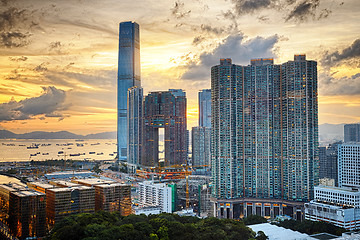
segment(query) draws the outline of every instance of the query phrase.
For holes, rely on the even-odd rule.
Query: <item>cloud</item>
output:
[[[45,114],[47,117],[51,117],[51,115],[56,113],[59,114],[53,117],[64,117],[64,115],[58,113],[62,111],[67,109],[68,105],[65,105],[66,96],[66,92],[53,86],[48,87],[43,87],[43,93],[39,97],[29,98],[20,101],[16,101],[12,98],[10,102],[0,104],[0,121],[24,120],[33,118],[35,116],[41,115]]]
[[[182,75],[181,79],[202,80],[208,80],[210,77],[210,68],[215,65],[219,63],[219,58],[232,58],[232,62],[236,64],[248,64],[251,58],[270,57],[275,57],[274,48],[275,44],[279,41],[280,37],[276,35],[267,38],[259,37],[253,38],[246,41],[243,39],[245,38],[243,34],[234,34],[229,36],[220,43],[213,51],[209,52],[205,52],[200,55],[198,61],[191,60],[186,67],[186,72]]]
[[[262,11],[266,9],[271,9],[276,11],[284,16],[285,22],[290,21],[301,23],[310,20],[308,19],[319,20],[328,17],[332,12],[331,10],[326,8],[319,10],[320,4],[320,0],[232,0],[234,7],[234,11],[230,10],[223,14],[225,18],[230,18],[234,15],[240,17],[246,14],[258,14]],[[260,16],[258,20],[262,22],[268,19]]]
[[[191,12],[191,10],[184,10],[184,6],[185,4],[179,1],[176,1],[174,7],[170,9],[171,11],[172,16],[173,16],[178,19],[183,18],[189,16],[189,15]]]
[[[11,61],[18,62],[22,61],[26,61],[28,58],[24,56],[20,56],[22,57],[9,57],[10,62]]]
[[[339,50],[331,52],[326,52],[322,58],[320,63],[324,66],[329,67],[335,66],[340,64],[344,61],[349,61],[350,65],[353,62],[359,61],[360,55],[360,39],[356,39],[350,46],[341,50]]]
[[[34,13],[24,9],[21,10],[14,7],[11,7],[1,12],[0,13],[0,47],[11,48],[17,47],[16,48],[25,46],[30,43],[29,38],[32,34],[28,31],[39,24],[35,21]]]
[[[355,74],[350,77],[346,77],[338,78],[332,76],[326,72],[325,73],[321,73],[319,76],[319,93],[322,95],[360,95],[360,73]]]
[[[49,63],[42,62],[44,63],[42,63],[34,68],[34,71],[41,72],[47,71],[49,69],[45,66]]]
[[[313,17],[314,19],[315,15],[315,11],[318,7],[320,3],[320,0],[305,0],[296,5],[295,7],[286,18],[286,21],[293,19],[296,21],[303,22],[307,20],[309,16]]]

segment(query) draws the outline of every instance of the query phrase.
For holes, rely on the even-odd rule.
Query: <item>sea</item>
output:
[[[13,162],[30,161],[32,160],[37,161],[62,159],[71,160],[114,160],[116,156],[116,139],[89,139],[85,140],[65,139],[2,139],[0,142],[0,162]]]

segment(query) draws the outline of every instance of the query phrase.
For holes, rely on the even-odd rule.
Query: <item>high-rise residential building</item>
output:
[[[317,63],[313,61],[307,61],[305,55],[295,55],[293,60],[280,65],[275,65],[272,59],[254,59],[249,66],[233,65],[231,59],[221,59],[220,64],[211,68],[212,107],[212,125],[211,144],[213,187],[212,194],[215,199],[215,214],[221,218],[237,218],[253,214],[261,215],[267,217],[273,217],[279,214],[284,214],[302,218],[303,202],[313,199],[313,190],[318,181],[318,140],[317,97]]]
[[[136,22],[121,22],[119,28],[119,45],[118,68],[118,72],[117,77],[118,81],[118,93],[117,91],[118,98],[117,102],[118,118],[117,134],[118,148],[118,156],[119,160],[126,160],[127,156],[127,125],[127,92],[129,88],[141,85],[140,74],[140,49],[139,26]]]
[[[145,181],[140,183],[139,184],[139,203],[140,207],[145,207],[156,206],[160,207],[160,212],[172,213],[172,188],[165,185],[167,184],[163,183],[156,183],[149,181]]]
[[[128,120],[128,131],[127,164],[129,172],[135,172],[137,167],[141,164],[142,148],[142,140],[143,134],[142,136],[143,118],[143,88],[136,86],[128,90]]]
[[[338,145],[341,144],[341,140],[340,142],[336,142],[328,145],[329,146],[323,147],[319,147],[319,179],[325,179],[323,178],[333,179],[334,181],[334,185],[338,187],[338,165],[337,161],[338,155]]]
[[[144,104],[143,142],[142,146],[143,148],[142,165],[149,166],[158,166],[159,162],[159,129],[164,129],[163,139],[164,145],[164,166],[179,165],[186,163],[187,157],[187,136],[186,107],[186,95],[182,90],[170,89],[169,91],[159,92],[152,92],[145,97]]]
[[[211,135],[211,128],[198,126],[199,127],[193,127],[192,130],[192,164],[193,166],[204,167],[209,167],[210,169],[211,161],[210,141]]]
[[[360,142],[360,124],[345,124],[344,127],[344,142]]]
[[[199,126],[204,127],[211,128],[211,89],[202,89],[198,94],[198,98],[199,116]]]
[[[352,142],[348,143],[344,143],[338,146],[338,179],[339,187],[348,186],[353,186],[360,187],[360,143]]]

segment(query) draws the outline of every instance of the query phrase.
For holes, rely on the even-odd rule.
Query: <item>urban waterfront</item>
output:
[[[116,140],[110,139],[92,139],[86,140],[64,139],[4,139],[0,141],[0,162],[12,162],[31,161],[64,159],[69,160],[113,160],[116,156]]]

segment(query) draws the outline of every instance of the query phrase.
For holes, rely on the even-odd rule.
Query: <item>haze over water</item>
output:
[[[0,162],[29,161],[33,160],[35,161],[52,159],[81,160],[111,160],[115,158],[116,154],[116,140],[110,139],[95,139],[85,140],[63,139],[19,139],[13,140],[5,139],[0,141]],[[37,144],[39,148],[28,149],[27,147]]]

